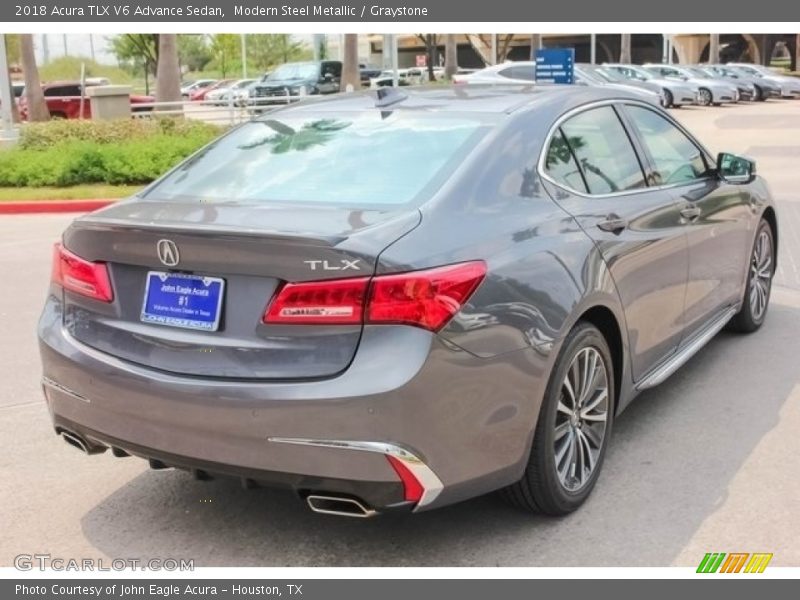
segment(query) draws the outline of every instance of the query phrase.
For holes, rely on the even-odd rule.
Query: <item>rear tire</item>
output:
[[[666,89],[664,89],[664,107],[667,108],[674,107],[674,98],[670,90]]]
[[[758,228],[748,264],[748,271],[743,302],[741,309],[729,322],[729,329],[743,333],[752,333],[759,329],[765,320],[770,298],[772,281],[775,268],[774,236],[770,225],[763,217]]]
[[[527,467],[520,481],[501,491],[505,499],[514,505],[525,510],[555,516],[565,515],[580,507],[590,494],[599,475],[612,428],[615,399],[614,371],[608,344],[600,331],[590,323],[580,322],[568,335],[553,368],[540,411]]]

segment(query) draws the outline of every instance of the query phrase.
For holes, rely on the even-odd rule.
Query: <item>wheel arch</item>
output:
[[[623,340],[621,327],[613,311],[605,305],[595,305],[582,313],[578,320],[589,323],[596,327],[604,336],[611,352],[615,391],[614,404],[614,411],[617,412],[620,405],[620,399],[622,391],[622,383],[624,375],[625,347]]]
[[[762,214],[762,218],[764,218],[770,226],[773,238],[773,260],[775,264],[777,268],[778,245],[779,241],[778,235],[777,216],[773,207],[771,206],[767,206]]]

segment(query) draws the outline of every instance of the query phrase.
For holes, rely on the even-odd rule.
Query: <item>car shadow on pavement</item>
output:
[[[193,558],[196,566],[669,566],[709,515],[713,514],[725,499],[730,482],[762,438],[777,425],[780,411],[798,381],[797,358],[800,353],[800,310],[772,303],[767,321],[760,332],[747,336],[723,332],[668,381],[638,398],[617,421],[602,477],[585,507],[562,519],[533,516],[507,506],[495,494],[418,515],[388,516],[368,520],[340,518],[314,514],[290,492],[262,489],[243,491],[234,480],[195,481],[186,473],[174,471],[147,471],[98,503],[81,521],[86,540],[111,558]]]

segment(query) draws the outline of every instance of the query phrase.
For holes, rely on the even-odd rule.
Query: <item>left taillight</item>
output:
[[[60,243],[55,243],[53,252],[52,281],[65,289],[90,298],[109,303],[113,301],[113,292],[106,263],[102,262],[90,262],[76,255],[68,250]]]
[[[264,323],[329,325],[342,324],[396,324],[416,326],[435,332],[443,328],[468,300],[487,274],[484,261],[473,261],[416,271],[357,278],[284,284],[274,296],[262,319]]]

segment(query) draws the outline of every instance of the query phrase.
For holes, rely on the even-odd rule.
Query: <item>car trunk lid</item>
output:
[[[419,224],[420,214],[416,209],[388,210],[355,210],[333,207],[205,204],[128,201],[76,220],[64,235],[64,247],[84,259],[107,264],[114,292],[114,302],[107,304],[65,291],[65,328],[80,342],[116,357],[171,373],[195,376],[244,379],[296,379],[329,377],[346,369],[355,354],[361,335],[361,325],[308,325],[264,324],[261,319],[273,296],[283,283],[372,276],[380,251]],[[179,301],[182,295],[193,305],[192,293],[219,282],[219,317],[215,330],[204,330],[160,322],[148,322],[144,313],[165,308],[144,300],[150,286],[178,285],[179,291],[166,296]],[[166,240],[177,253],[177,264],[165,265],[158,249]]]

